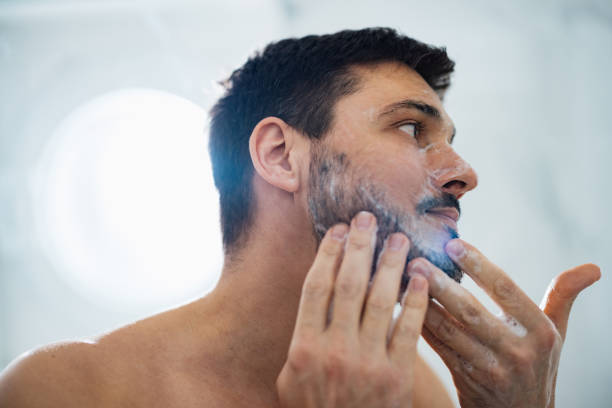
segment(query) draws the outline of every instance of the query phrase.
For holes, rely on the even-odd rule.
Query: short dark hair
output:
[[[434,47],[405,36],[389,28],[367,28],[360,30],[346,30],[326,35],[315,35],[286,39],[267,45],[263,51],[256,53],[221,83],[227,91],[210,110],[209,148],[215,184],[220,194],[221,226],[225,251],[233,249],[249,228],[252,216],[252,184],[253,168],[249,151],[249,138],[253,129],[259,121],[268,116],[276,116],[311,139],[320,139],[329,129],[333,121],[333,108],[340,98],[357,91],[359,79],[351,70],[352,66],[391,62],[401,62],[415,70],[433,89],[441,94],[450,84],[450,76],[455,64],[447,55],[445,48]]]

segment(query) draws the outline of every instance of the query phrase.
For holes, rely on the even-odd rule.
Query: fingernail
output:
[[[357,228],[361,230],[365,230],[369,228],[372,224],[373,216],[371,213],[365,211],[361,211],[357,216],[356,220],[356,224]]]
[[[405,242],[405,237],[399,234],[395,234],[390,237],[388,245],[389,249],[394,250],[396,251],[401,249],[403,246]]]
[[[457,240],[450,240],[446,246],[446,250],[448,254],[452,257],[457,258],[459,258],[463,256],[465,252],[465,249],[461,242]]]
[[[424,290],[427,281],[424,277],[417,274],[413,276],[412,276],[409,282],[409,290],[414,291],[420,291]]]
[[[332,237],[337,240],[342,242],[345,238],[347,234],[348,230],[348,226],[344,224],[340,224],[335,226],[332,228]]]

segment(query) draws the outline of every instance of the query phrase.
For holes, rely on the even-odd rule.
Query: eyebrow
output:
[[[415,109],[439,121],[441,119],[441,115],[439,110],[433,106],[424,102],[416,100],[407,99],[387,105],[379,115],[378,120],[385,116],[392,114],[399,110],[406,109]],[[452,143],[455,137],[457,128],[453,127],[453,131],[449,143]]]

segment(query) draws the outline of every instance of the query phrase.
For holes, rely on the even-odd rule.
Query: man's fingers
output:
[[[481,368],[487,368],[491,363],[493,356],[490,350],[467,332],[463,328],[459,322],[443,308],[430,299],[425,319],[425,328],[450,349],[461,355],[463,359],[470,362],[473,366]]]
[[[425,340],[434,350],[441,358],[444,363],[452,372],[457,370],[463,362],[458,353],[450,348],[439,339],[425,326],[422,331],[422,335]]]
[[[428,283],[426,279],[420,276],[415,276],[410,279],[407,290],[402,300],[402,311],[393,329],[389,346],[389,353],[391,360],[397,363],[400,368],[412,369],[414,363],[416,358],[416,352],[417,342],[423,327],[423,323],[428,304]]]
[[[601,275],[600,268],[593,264],[585,264],[566,271],[557,276],[551,283],[542,301],[541,306],[544,312],[553,322],[556,326],[562,338],[564,339],[567,327],[569,316],[573,302],[579,293],[584,289],[600,279]]]
[[[528,330],[541,327],[544,319],[538,307],[510,278],[504,271],[489,260],[479,251],[474,247],[459,239],[453,239],[446,244],[446,251],[453,261],[481,287],[485,290],[507,315],[511,316],[521,323]]]
[[[345,241],[348,230],[348,226],[344,224],[338,224],[328,230],[321,242],[317,254],[303,285],[295,330],[296,334],[301,331],[310,330],[320,334],[325,328],[329,304],[333,289],[336,271],[341,260]]]
[[[472,362],[465,358],[438,339],[438,338],[424,326],[422,336],[427,342],[441,358],[444,363],[449,369],[452,375],[455,386],[465,389],[473,389],[477,388],[486,381],[490,377],[488,374],[489,370],[482,370],[476,367]],[[475,406],[492,406],[492,405],[480,403]]]
[[[384,350],[386,346],[386,338],[393,315],[393,311],[397,298],[402,274],[404,270],[407,255],[410,245],[408,238],[404,234],[397,233],[390,235],[385,244],[384,248],[379,258],[379,264],[366,301],[360,332],[363,340]]]
[[[501,340],[511,335],[506,325],[488,311],[472,294],[427,260],[423,258],[418,258],[411,261],[408,266],[408,274],[411,278],[417,275],[423,275],[429,282],[429,293],[455,318],[465,326],[467,330],[483,343],[493,348],[497,348]]]
[[[365,296],[370,276],[376,236],[376,219],[371,213],[363,211],[353,218],[347,238],[344,256],[335,282],[333,296],[334,294],[332,317],[330,324],[330,329],[353,332],[357,335]]]

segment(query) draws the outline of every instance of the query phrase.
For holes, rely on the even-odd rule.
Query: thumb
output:
[[[540,307],[556,326],[563,339],[565,339],[566,330],[570,312],[573,303],[578,294],[584,289],[598,280],[601,276],[600,268],[593,264],[585,264],[573,268],[561,273],[551,283],[542,301]]]

